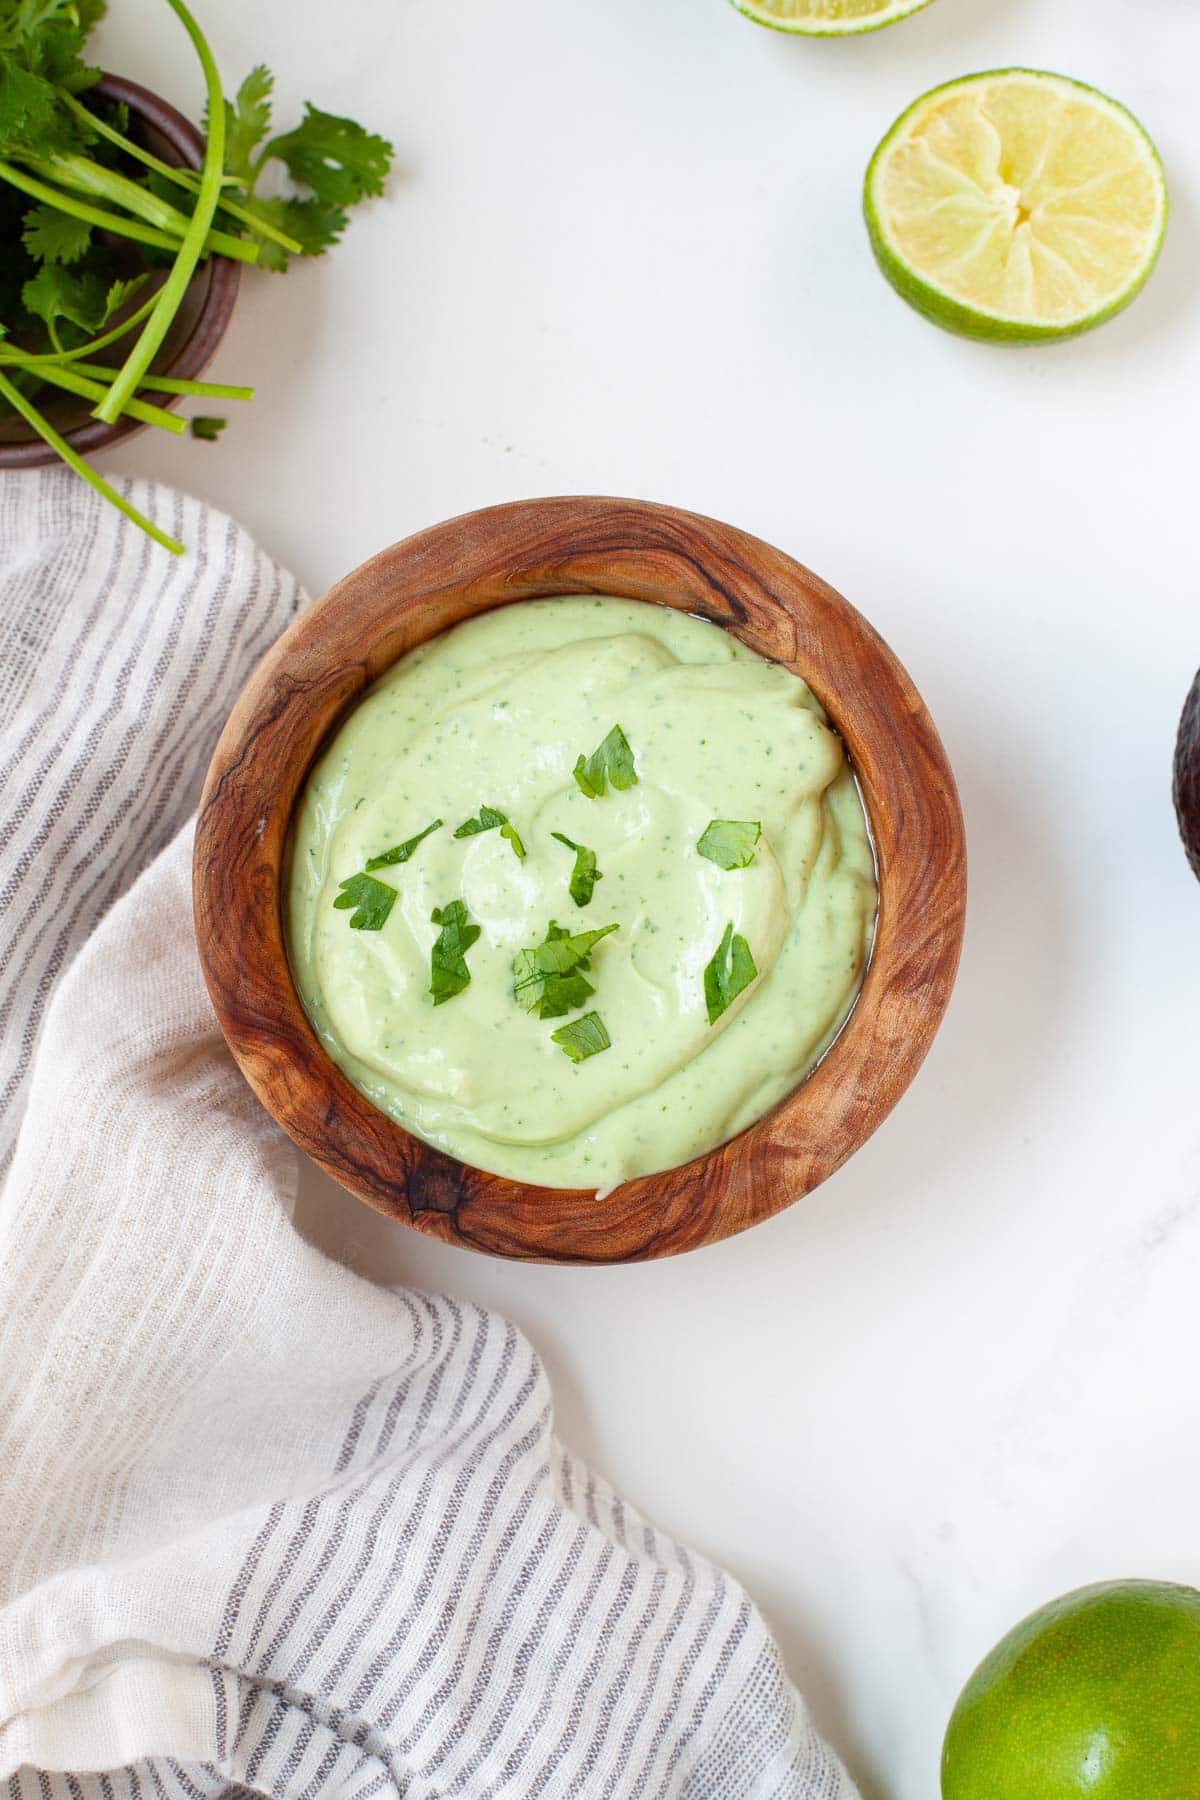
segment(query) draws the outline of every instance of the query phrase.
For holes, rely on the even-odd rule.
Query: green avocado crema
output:
[[[537,1185],[600,1188],[676,1165],[720,1143],[762,1115],[807,1073],[845,1021],[860,986],[874,929],[877,893],[867,822],[839,739],[804,682],[705,621],[649,603],[587,596],[513,603],[464,623],[409,654],[377,682],[331,739],[309,776],[294,816],[285,909],[290,958],[303,1005],[329,1054],[374,1104],[426,1140],[476,1166]],[[544,1018],[514,998],[514,958],[545,943],[552,920],[568,936],[617,925],[589,951],[586,994],[568,1017]],[[460,900],[479,935],[465,952],[468,982],[435,1007],[429,980],[439,912]],[[353,928],[342,885],[440,819],[446,823],[371,876],[396,890],[379,928]],[[592,795],[573,773],[619,725],[633,756],[637,780]],[[715,954],[741,936],[756,973],[710,1025],[705,973]],[[512,826],[525,855],[500,828],[455,832],[487,808]],[[736,851],[715,861],[696,847],[715,822]],[[598,879],[582,885],[566,843],[592,852]]]

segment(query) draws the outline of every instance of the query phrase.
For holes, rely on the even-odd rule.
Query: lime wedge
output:
[[[884,274],[900,294],[931,321],[973,338],[1029,344],[1077,335],[1111,317],[1129,303],[1145,283],[1159,254],[1167,218],[1167,189],[1160,160],[1149,137],[1128,110],[1086,85],[1049,73],[1014,68],[965,77],[928,92],[898,119],[874,153],[865,180],[864,209],[872,247]]]
[[[908,16],[929,4],[929,0],[732,0],[738,10],[759,23],[783,32],[814,36],[841,36],[856,35],[882,28]]]

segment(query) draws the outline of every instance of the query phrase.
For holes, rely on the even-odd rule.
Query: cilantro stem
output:
[[[168,164],[123,135],[80,103],[73,95],[64,92],[63,97],[66,103],[87,126],[134,158],[194,196],[199,178],[194,170]],[[303,254],[303,246],[296,240],[233,200],[223,190],[219,209],[294,254]],[[239,185],[234,176],[222,176],[222,188]]]
[[[255,391],[253,387],[148,374],[139,381],[138,386],[158,392],[248,402],[254,398]],[[85,363],[77,361],[75,365],[81,373],[101,379],[110,379],[115,371],[100,364]]]
[[[73,370],[54,365],[46,365],[36,371],[38,379],[83,397],[95,400],[103,399],[108,391],[107,381],[97,381]],[[130,398],[124,409],[125,413],[138,420],[180,434],[186,429],[186,422],[181,416],[153,404]],[[109,378],[114,372],[107,369],[104,373]]]
[[[139,511],[85,462],[38,411],[21,391],[0,370],[0,393],[57,454],[61,459],[125,516],[173,554],[183,554],[183,546],[165,533]]]
[[[209,46],[183,0],[167,0],[193,43],[205,77],[207,96],[207,140],[195,208],[169,274],[131,352],[104,400],[95,408],[95,416],[109,424],[117,420],[162,344],[202,255],[222,191],[226,134],[226,109],[218,71]],[[259,251],[255,245],[253,261]]]
[[[182,236],[191,217],[136,182],[76,154],[63,154],[49,161],[22,155],[21,162],[37,175],[79,192],[120,205],[144,222],[177,238]],[[206,250],[223,254],[241,254],[230,246],[246,247],[243,239],[215,228],[208,233]]]
[[[63,89],[62,98],[66,104],[86,126],[133,158],[178,185],[193,186],[187,177],[193,171],[186,171],[162,160],[118,131],[99,116],[83,105],[74,94]],[[222,185],[236,185],[236,177],[222,176]]]
[[[131,330],[151,312],[157,296],[153,294],[134,313],[100,336],[70,350],[35,353],[20,352],[7,342],[0,344],[0,354],[8,360],[19,362],[24,366],[32,367],[46,363],[72,362],[105,347]]]
[[[0,158],[0,177],[40,201],[104,230],[110,231],[157,248],[179,251],[181,238],[143,223],[136,223],[123,215],[106,211],[29,175],[6,160]],[[219,252],[242,262],[256,262],[259,255],[258,246],[230,234],[214,233],[214,237],[224,240]]]

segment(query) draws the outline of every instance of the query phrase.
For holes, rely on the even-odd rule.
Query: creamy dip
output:
[[[507,605],[456,627],[410,654],[378,681],[333,736],[309,776],[294,817],[285,913],[292,968],[305,1009],[330,1055],[373,1103],[423,1138],[474,1165],[532,1183],[602,1188],[680,1163],[728,1138],[767,1111],[810,1069],[842,1025],[861,983],[877,909],[873,857],[861,802],[839,739],[804,682],[707,622],[652,604],[587,595]],[[568,937],[563,983],[529,955],[553,936]],[[579,936],[616,924],[581,960]]]

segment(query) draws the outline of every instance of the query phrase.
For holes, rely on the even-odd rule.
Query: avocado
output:
[[[1174,763],[1173,796],[1179,827],[1188,859],[1194,873],[1200,878],[1200,672],[1198,672],[1185,703],[1178,730]]]

